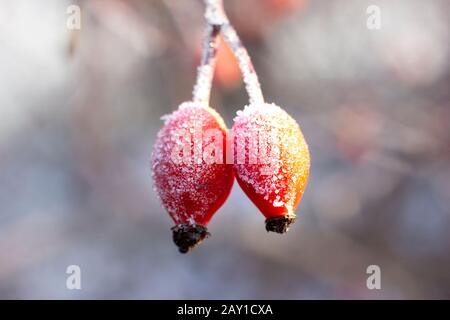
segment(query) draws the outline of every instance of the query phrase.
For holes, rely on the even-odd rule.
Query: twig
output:
[[[217,49],[219,44],[219,40],[220,26],[218,25],[210,24],[209,21],[206,25],[206,33],[203,45],[202,52],[202,56],[200,64],[197,70],[197,77],[193,92],[193,101],[202,103],[209,105],[210,94],[211,90],[214,73],[216,58]]]
[[[222,26],[221,31],[223,36],[225,40],[231,48],[234,54],[237,59],[243,78],[248,95],[250,104],[255,103],[260,104],[264,103],[264,99],[259,80],[250,57],[246,49],[243,45],[240,39],[233,26],[228,22]]]
[[[214,71],[218,41],[218,33],[221,32],[225,40],[232,50],[238,62],[249,98],[250,104],[257,103],[264,103],[264,100],[260,84],[251,59],[234,28],[231,24],[224,10],[223,4],[223,0],[204,0],[205,6],[205,17],[207,24],[207,33],[203,47],[202,61],[198,69],[197,81],[193,92],[194,101],[208,102],[211,88]]]

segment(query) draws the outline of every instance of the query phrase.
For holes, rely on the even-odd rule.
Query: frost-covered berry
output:
[[[234,120],[233,132],[234,146],[234,170],[238,183],[247,195],[260,210],[266,218],[266,230],[284,234],[295,220],[295,211],[305,189],[309,173],[310,163],[310,157],[307,145],[297,122],[282,109],[274,104],[261,103],[246,106],[243,111],[238,111],[238,115]]]
[[[206,227],[214,213],[219,209],[229,195],[234,180],[232,166],[226,163],[226,140],[227,132],[225,124],[216,111],[200,103],[185,102],[175,112],[168,116],[164,117],[165,124],[158,134],[152,156],[152,174],[156,191],[163,205],[176,225],[172,228],[174,241],[182,254],[187,252],[209,235]]]

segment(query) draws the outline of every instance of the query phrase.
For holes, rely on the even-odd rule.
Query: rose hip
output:
[[[209,235],[206,228],[212,216],[222,205],[228,196],[234,180],[232,166],[226,163],[226,139],[227,131],[223,121],[216,111],[199,103],[188,102],[183,104],[173,113],[165,118],[165,124],[159,133],[153,150],[152,159],[153,178],[156,191],[163,205],[176,225],[172,228],[174,241],[182,253],[186,253]]]
[[[295,210],[302,196],[307,183],[310,165],[310,157],[307,145],[297,122],[282,109],[276,105],[264,103],[247,106],[243,111],[239,111],[233,126],[234,152],[234,171],[238,182],[242,189],[263,214],[266,218],[266,230],[284,234],[296,218]]]

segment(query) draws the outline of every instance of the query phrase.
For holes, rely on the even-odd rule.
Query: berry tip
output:
[[[277,217],[266,219],[266,230],[269,232],[274,232],[282,234],[287,232],[289,229],[290,225],[294,223],[296,219],[296,217],[291,215]]]
[[[173,232],[173,239],[174,243],[178,246],[180,253],[186,253],[190,251],[203,241],[206,238],[210,236],[210,234],[205,226],[198,224],[192,224],[194,225],[186,224],[180,224],[170,228]]]

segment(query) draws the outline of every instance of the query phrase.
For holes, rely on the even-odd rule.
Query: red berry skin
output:
[[[266,228],[268,220],[279,218],[288,218],[290,222],[282,228],[282,232],[274,230],[267,230],[285,233],[289,224],[295,220],[295,211],[306,187],[309,174],[310,162],[309,150],[300,128],[296,121],[281,108],[273,104],[248,105],[244,110],[239,112],[234,121],[233,131],[234,151],[234,172],[239,185],[250,199],[256,205],[266,218]],[[246,152],[243,158],[242,152]]]
[[[206,227],[214,213],[220,208],[227,198],[231,190],[234,179],[232,165],[226,163],[226,143],[227,131],[224,122],[216,111],[199,103],[185,102],[175,112],[165,118],[165,124],[158,134],[152,155],[152,174],[156,191],[163,205],[176,225],[188,225],[192,226],[199,225]],[[212,146],[216,146],[221,153],[206,153]],[[210,154],[217,157],[213,159],[205,155]],[[216,134],[211,137],[211,132]]]

